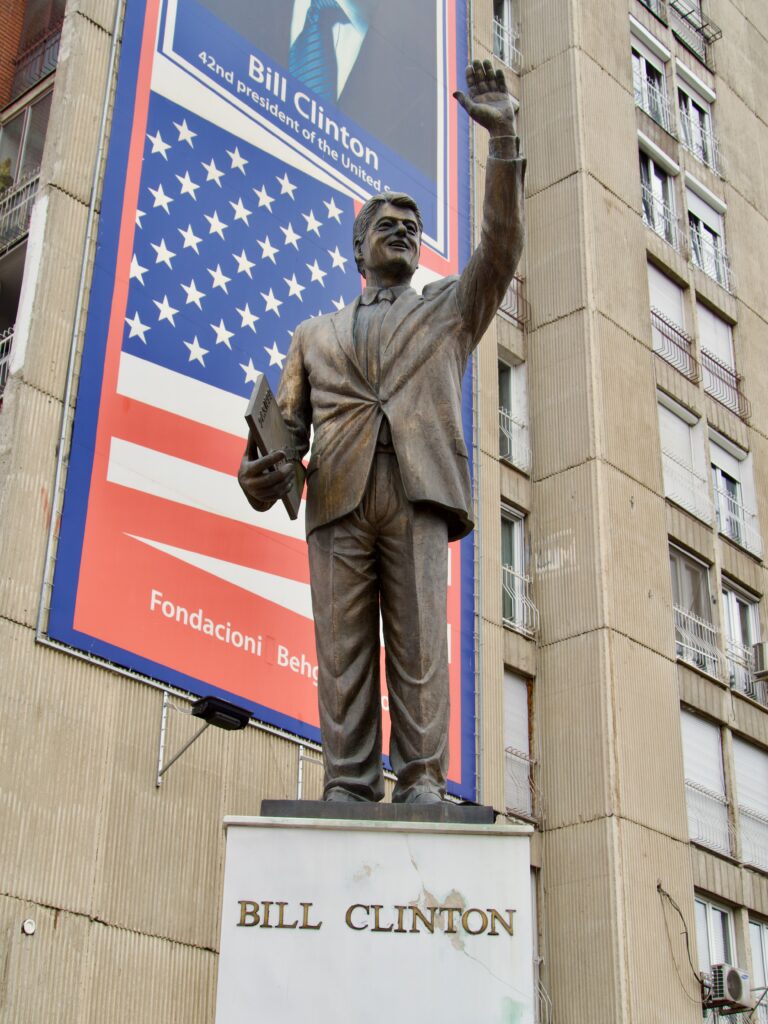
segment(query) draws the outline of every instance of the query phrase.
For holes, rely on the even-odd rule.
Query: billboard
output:
[[[425,219],[422,258],[414,285],[457,271],[469,254],[467,118],[450,98],[466,62],[465,0],[317,1],[332,16],[335,71],[319,73],[306,49],[311,0],[128,0],[48,630],[51,638],[197,695],[216,694],[250,708],[256,718],[309,739],[319,740],[314,643],[303,516],[293,523],[279,504],[263,515],[251,511],[235,480],[246,436],[244,413],[256,374],[263,371],[276,391],[294,327],[309,316],[341,310],[358,296],[362,286],[351,256],[353,216],[367,197],[387,187],[414,195]],[[452,704],[450,790],[474,797],[473,549],[471,539],[451,546],[448,621]],[[468,439],[472,431],[471,395],[465,381],[464,420]],[[387,743],[387,692],[381,697]]]

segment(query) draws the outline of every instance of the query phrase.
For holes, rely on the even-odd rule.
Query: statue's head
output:
[[[422,227],[422,219],[415,201],[405,193],[384,192],[369,199],[363,206],[355,219],[353,227],[353,243],[355,262],[360,273],[368,279],[375,278],[378,282],[384,277],[390,283],[409,282],[418,265]]]

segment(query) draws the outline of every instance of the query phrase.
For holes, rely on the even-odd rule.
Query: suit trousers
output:
[[[449,698],[446,619],[447,583],[447,523],[433,505],[411,503],[405,495],[394,451],[377,449],[362,502],[353,512],[313,531],[308,538],[312,597],[318,660],[319,713],[325,765],[325,794],[337,788],[360,800],[379,800],[383,797],[380,665],[380,615],[384,635],[386,676],[391,724],[390,759],[397,778],[393,801],[406,801],[424,790],[444,796],[448,757]]]

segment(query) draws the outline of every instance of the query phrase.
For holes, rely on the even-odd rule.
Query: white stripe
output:
[[[128,353],[121,352],[117,388],[119,394],[156,407],[163,410],[242,438],[248,434],[244,417],[248,401],[241,396],[196,380]]]
[[[126,534],[134,539],[218,578],[226,581],[250,593],[268,600],[308,619],[312,619],[311,599],[309,584],[302,583],[279,576],[176,547],[131,534]]]
[[[304,503],[302,502],[298,519],[294,521],[289,518],[281,501],[277,503],[268,512],[258,513],[251,509],[239,486],[235,476],[214,470],[114,437],[111,442],[107,478],[109,482],[209,513],[262,528],[287,537],[304,539]]]

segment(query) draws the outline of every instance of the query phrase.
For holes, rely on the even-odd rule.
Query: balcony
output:
[[[673,210],[670,205],[655,195],[649,186],[642,184],[642,210],[644,223],[676,250],[680,250],[680,235],[676,218]]]
[[[742,860],[749,864],[768,871],[768,818],[752,809],[741,806],[739,808],[740,827],[742,842]]]
[[[529,306],[523,294],[524,281],[520,276],[515,275],[500,304],[499,311],[521,328],[529,321]]]
[[[504,625],[524,634],[529,637],[534,637],[538,631],[539,625],[539,613],[530,597],[531,578],[516,572],[512,566],[504,564],[502,568],[502,612]]]
[[[26,176],[0,193],[0,256],[26,235],[28,231],[32,207],[37,193],[39,182],[39,169],[35,169]]]
[[[718,238],[717,244],[692,228],[691,233],[691,255],[692,261],[695,265],[729,292],[733,290],[732,274],[728,257],[722,239]]]
[[[497,16],[493,18],[493,51],[496,56],[513,71],[520,73],[522,66],[522,55],[519,48],[520,38],[519,31]]]
[[[527,443],[528,435],[528,426],[503,407],[499,411],[499,450],[500,458],[526,473],[530,472],[531,460],[531,451]]]
[[[751,647],[745,646],[735,641],[727,639],[726,644],[726,663],[729,681],[732,688],[764,706],[768,706],[768,680],[754,677],[754,657]]]
[[[720,173],[721,165],[718,140],[713,133],[702,128],[701,123],[696,121],[682,110],[679,111],[681,127],[680,139],[684,147],[698,160],[716,173]]]
[[[715,488],[716,514],[717,518],[718,532],[739,546],[747,550],[758,558],[762,557],[762,544],[757,514],[744,506],[730,493],[719,488]]]
[[[708,19],[704,18],[701,11],[701,0],[669,0],[670,22],[673,31],[677,37],[709,70],[714,71],[713,44],[723,36],[720,28]]]
[[[722,656],[717,643],[718,631],[711,623],[675,605],[673,608],[674,614],[676,657],[715,678],[722,678],[723,674],[721,667]]]
[[[651,319],[653,331],[653,346],[656,353],[692,382],[697,383],[701,380],[701,373],[700,366],[693,354],[694,343],[692,338],[683,331],[659,310],[652,306],[651,311]]]
[[[748,421],[751,415],[751,405],[741,389],[742,377],[706,349],[702,348],[701,357],[704,374],[704,385],[705,391],[744,420]]]
[[[529,818],[533,816],[533,786],[532,773],[534,762],[528,755],[511,747],[506,747],[505,752],[505,761],[504,765],[505,777],[504,782],[505,804],[507,812],[514,814],[519,814]]]
[[[732,827],[729,820],[728,803],[724,796],[686,778],[685,783],[689,836],[692,841],[730,856],[732,848]]]
[[[57,65],[63,21],[59,21],[16,58],[11,96],[13,100],[21,95],[49,74],[54,71]]]
[[[710,500],[707,480],[697,475],[691,466],[680,461],[675,454],[662,447],[662,461],[664,492],[666,497],[702,521],[708,523],[712,523],[713,511]]]
[[[10,359],[14,333],[14,328],[11,327],[0,333],[0,403],[2,402],[2,398],[9,374],[10,366]]]
[[[636,83],[634,91],[635,104],[646,113],[658,124],[668,132],[674,134],[671,112],[669,102],[664,91],[644,78],[640,83]]]

